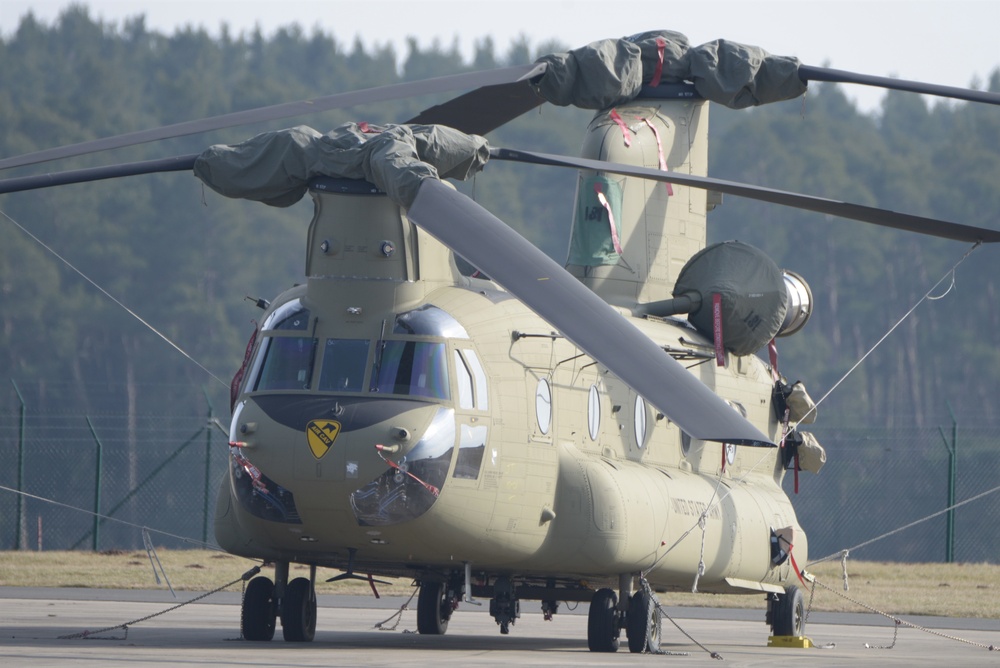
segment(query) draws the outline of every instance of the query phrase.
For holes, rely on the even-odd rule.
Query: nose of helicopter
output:
[[[311,510],[321,511],[328,517],[332,505],[343,520],[356,526],[375,525],[383,526],[411,520],[426,512],[441,493],[456,445],[455,411],[443,405],[403,399],[314,397],[274,394],[248,398],[235,407],[230,436],[235,496],[249,513],[268,519],[293,523],[307,521]]]

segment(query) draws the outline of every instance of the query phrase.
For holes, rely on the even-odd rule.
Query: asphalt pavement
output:
[[[905,618],[925,630],[896,626],[890,619],[870,614],[811,613],[806,630],[814,648],[770,648],[762,610],[743,610],[666,607],[660,655],[630,655],[626,644],[615,654],[590,653],[586,645],[586,604],[571,609],[564,603],[552,621],[544,621],[537,601],[522,602],[522,616],[504,636],[488,613],[488,601],[480,606],[461,604],[444,636],[423,636],[416,633],[416,601],[398,597],[320,596],[316,637],[312,643],[285,643],[279,627],[272,642],[251,642],[239,639],[240,593],[227,590],[188,604],[198,593],[158,591],[0,588],[0,666],[160,666],[183,665],[241,666],[408,666],[439,665],[484,666],[647,665],[668,663],[672,666],[716,665],[713,655],[734,666],[773,666],[788,660],[813,666],[1000,666],[1000,652],[987,649],[995,643],[1000,648],[1000,621],[922,617]]]

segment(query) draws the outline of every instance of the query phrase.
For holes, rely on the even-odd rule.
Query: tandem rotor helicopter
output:
[[[315,632],[317,567],[343,570],[331,580],[406,576],[418,583],[418,632],[442,635],[459,604],[485,602],[503,634],[519,619],[521,600],[539,600],[546,618],[557,613],[559,602],[590,602],[586,641],[593,652],[618,650],[622,630],[632,652],[655,651],[660,643],[657,593],[679,590],[757,594],[767,600],[766,620],[775,636],[803,635],[802,565],[808,561],[808,540],[780,483],[788,469],[820,470],[826,454],[800,426],[815,419],[815,408],[801,384],[788,385],[777,368],[773,339],[800,331],[810,316],[813,296],[805,280],[742,242],[706,245],[706,215],[721,192],[966,242],[1000,242],[1000,232],[707,177],[708,100],[737,108],[798,97],[810,81],[858,83],[997,104],[999,95],[815,68],[723,40],[694,48],[678,33],[660,30],[545,57],[531,65],[401,84],[229,115],[0,160],[6,168],[297,114],[416,95],[472,89],[399,125],[348,124],[325,134],[301,126],[191,156],[2,181],[0,193],[145,173],[191,170],[215,191],[281,206],[311,195],[315,208],[306,243],[306,282],[258,305],[265,309],[232,385],[229,473],[218,492],[215,538],[230,553],[274,563],[274,574],[249,580],[240,617],[245,639],[271,641],[279,619],[286,641],[311,641]],[[580,169],[568,258],[562,267],[443,179],[475,175],[490,158]],[[596,110],[583,139],[582,159],[490,147],[481,136],[545,102]],[[290,578],[291,564],[309,565],[309,577]],[[470,276],[458,270],[457,255],[477,269]]]

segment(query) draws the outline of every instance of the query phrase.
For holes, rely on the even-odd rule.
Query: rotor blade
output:
[[[911,232],[972,243],[980,242],[991,243],[1000,242],[1000,231],[966,225],[840,201],[713,178],[582,158],[575,158],[517,150],[490,148],[491,159],[513,161],[613,173],[687,186],[821,213]]]
[[[0,194],[25,191],[49,187],[111,179],[135,175],[192,170],[198,153],[161,159],[81,169],[0,180]]]
[[[118,148],[254,123],[269,121],[358,105],[391,100],[418,95],[439,93],[477,86],[489,86],[517,81],[527,75],[534,76],[538,74],[536,65],[528,65],[453,75],[336,94],[324,97],[247,110],[84,142],[40,151],[0,160],[0,170]]]
[[[857,84],[909,92],[945,97],[967,101],[1000,105],[1000,94],[991,92],[905,80],[888,77],[873,76],[829,68],[800,65],[798,72],[800,79],[805,82],[816,81]]]
[[[406,122],[408,124],[437,124],[449,126],[468,134],[484,135],[546,102],[538,95],[532,85],[532,80],[544,73],[547,68],[544,63],[540,63],[530,72],[517,81],[486,87],[481,87],[443,103],[424,110]]]
[[[561,332],[579,348],[632,388],[693,438],[739,444],[771,445],[767,437],[619,313],[536,247],[472,200],[437,180],[427,179],[422,184],[407,214],[408,218],[496,281]]]

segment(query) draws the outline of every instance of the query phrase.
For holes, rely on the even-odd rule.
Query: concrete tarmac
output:
[[[484,600],[482,607],[462,603],[444,636],[422,636],[416,633],[416,599],[397,617],[393,617],[407,599],[320,595],[316,637],[313,643],[284,643],[279,625],[274,642],[250,642],[239,639],[240,592],[224,592],[169,610],[199,595],[180,591],[176,599],[162,591],[0,588],[0,666],[161,666],[184,665],[239,666],[471,666],[523,665],[534,666],[632,665],[715,666],[710,650],[732,666],[773,666],[789,661],[816,666],[1000,666],[1000,653],[982,646],[1000,645],[1000,620],[961,620],[942,618],[907,618],[911,622],[934,630],[933,634],[901,626],[892,649],[879,649],[894,643],[894,623],[877,615],[812,613],[806,630],[816,647],[809,649],[770,648],[762,611],[667,607],[666,612],[694,641],[684,635],[671,621],[663,619],[663,655],[630,655],[623,633],[623,647],[615,654],[596,654],[586,650],[586,604],[569,611],[565,603],[552,621],[544,621],[537,601],[522,601],[522,615],[506,636],[500,634]]]

